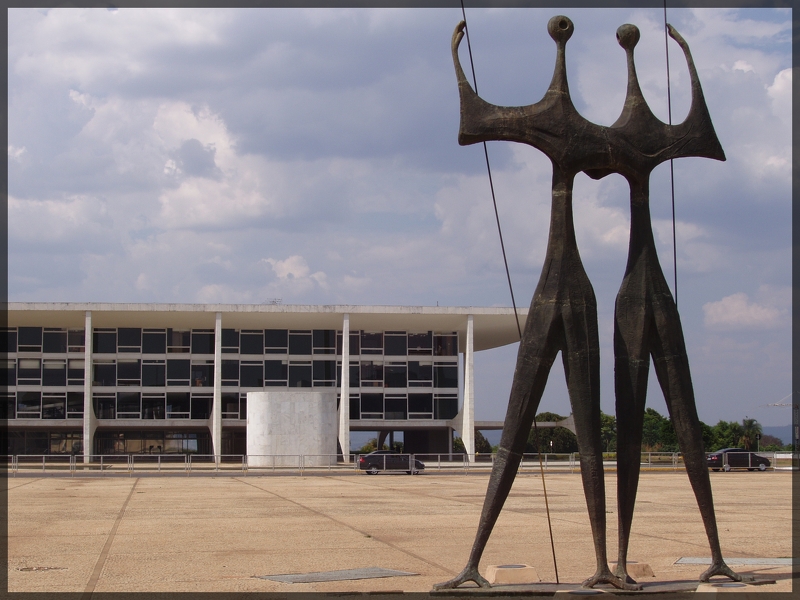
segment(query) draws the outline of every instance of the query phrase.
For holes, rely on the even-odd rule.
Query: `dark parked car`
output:
[[[751,471],[758,469],[762,471],[766,470],[771,464],[770,460],[753,452],[750,452],[742,448],[726,448],[707,455],[707,465],[714,471],[724,470],[729,471],[733,468],[746,468]]]
[[[388,450],[379,450],[359,457],[359,469],[365,471],[369,474],[374,475],[381,471],[404,471],[409,474],[416,474],[425,469],[425,465],[421,461],[414,459],[412,469],[412,457],[408,454],[398,454]]]

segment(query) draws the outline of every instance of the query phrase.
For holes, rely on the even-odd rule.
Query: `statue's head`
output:
[[[627,50],[632,50],[638,42],[640,38],[640,31],[635,25],[629,24],[623,24],[617,29],[616,36],[617,40],[621,47]]]
[[[574,24],[567,16],[559,15],[550,19],[547,26],[548,32],[552,39],[557,43],[565,43],[570,38],[574,31]]]

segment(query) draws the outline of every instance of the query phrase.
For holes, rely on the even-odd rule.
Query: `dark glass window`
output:
[[[17,375],[18,385],[39,385],[41,382],[41,359],[35,358],[37,359],[19,358],[17,364]]]
[[[458,356],[458,340],[457,335],[436,335],[434,338],[434,356]]]
[[[263,331],[245,331],[241,331],[240,342],[241,347],[240,352],[242,354],[246,354],[263,355],[264,351],[264,336]]]
[[[288,346],[288,331],[279,329],[268,329],[264,331],[264,336],[265,354],[286,354]]]
[[[312,387],[312,367],[310,364],[306,365],[302,364],[289,364],[289,387]]]
[[[117,418],[140,418],[141,414],[141,405],[140,394],[137,392],[118,392],[117,397]]]
[[[213,331],[193,330],[191,338],[191,350],[193,354],[214,354],[214,347],[215,343]]]
[[[212,398],[206,397],[191,397],[191,419],[206,419],[210,418],[212,402]]]
[[[142,345],[142,330],[139,328],[118,328],[118,342],[119,352],[140,352]]]
[[[0,387],[5,386],[16,386],[16,361],[13,359],[7,359],[5,360],[0,360],[0,383]]]
[[[44,394],[42,398],[42,419],[66,419],[66,397],[62,394]]]
[[[142,352],[146,354],[166,354],[166,332],[163,330],[144,330],[142,342]]]
[[[16,419],[16,399],[14,395],[10,394],[0,394],[0,420],[12,419]],[[12,448],[12,444],[9,439],[8,454],[10,455],[15,453]],[[11,432],[6,431],[6,435],[10,437]]]
[[[207,364],[192,364],[191,369],[191,385],[195,387],[206,387],[213,386],[214,367],[213,363]]]
[[[221,369],[222,385],[238,385],[239,375],[239,360],[222,360]]]
[[[434,386],[438,388],[458,388],[458,367],[455,365],[436,365],[434,368]]]
[[[146,361],[142,365],[142,385],[148,387],[162,387],[166,385],[166,378],[165,376],[166,366],[163,361],[159,363]]]
[[[170,353],[188,353],[190,349],[190,345],[191,331],[180,331],[171,329],[167,329],[167,351]]]
[[[407,419],[407,400],[405,396],[401,397],[393,397],[387,395],[385,399],[385,419]]]
[[[167,418],[189,418],[190,414],[190,398],[189,393],[184,393],[167,393]]]
[[[67,332],[60,330],[45,330],[43,333],[43,347],[42,349],[44,353],[66,353],[67,349]]]
[[[223,353],[239,353],[239,331],[232,329],[222,329],[222,337],[221,344]]]
[[[240,396],[240,419],[247,419],[247,397],[245,393]]]
[[[116,365],[114,361],[103,362],[97,361],[93,365],[93,369],[94,373],[93,378],[93,384],[99,386],[116,386]]]
[[[239,419],[239,394],[234,392],[235,393],[223,393],[221,397],[222,405],[222,417],[225,418]]]
[[[408,333],[408,355],[425,355],[430,356],[432,353],[432,343],[433,339],[432,332],[424,333]]]
[[[433,378],[433,369],[432,364],[428,363],[427,364],[416,361],[408,361],[408,378],[410,387],[429,387]]]
[[[383,364],[370,361],[362,361],[360,366],[361,376],[361,382],[362,386],[369,386],[373,384],[367,382],[374,382],[379,387],[383,387]]]
[[[5,340],[4,343],[0,340],[0,348],[5,347],[8,353],[15,353],[17,350],[17,334],[16,330],[9,330],[8,329],[0,331],[0,336],[4,336]]]
[[[360,420],[360,397],[357,395],[351,395],[349,399],[350,407],[350,419],[355,420]]]
[[[312,336],[310,332],[289,332],[289,354],[294,355],[312,355]]]
[[[360,366],[358,362],[354,363],[351,362],[349,367],[350,383],[350,387],[360,387]]]
[[[361,418],[383,418],[383,394],[361,394]]]
[[[41,352],[42,348],[42,327],[18,327],[18,352]]]
[[[67,364],[67,371],[68,385],[80,385],[84,383],[85,365],[85,359],[68,359]]]
[[[406,356],[407,352],[407,339],[405,334],[401,335],[387,335],[384,336],[384,354],[391,356]]]
[[[68,330],[68,352],[85,352],[85,332],[82,328],[77,330]]]
[[[142,408],[141,419],[164,419],[166,414],[165,407],[165,396],[142,396]]]
[[[262,362],[240,362],[240,387],[263,387],[264,383],[263,372],[264,366]]]
[[[39,418],[41,411],[41,393],[37,391],[27,391],[23,392],[17,392],[17,418],[31,418],[29,417]]]
[[[140,385],[141,381],[141,362],[138,360],[121,360],[123,359],[117,361],[117,373],[118,385]]]
[[[323,361],[315,360],[313,363],[313,380],[335,381],[336,377],[336,362],[333,360],[327,360]]]
[[[288,363],[284,360],[266,360],[264,364],[264,376],[265,382],[280,382],[280,385],[286,385],[288,377]]]
[[[115,396],[95,395],[93,398],[93,405],[96,417],[100,419],[115,419],[116,400]]]
[[[452,419],[458,414],[458,400],[457,396],[443,396],[441,397],[436,397],[434,404],[434,419]]]
[[[336,330],[313,330],[312,334],[313,342],[314,354],[335,354],[336,350]]]
[[[84,392],[67,392],[67,418],[82,418],[84,413]]]
[[[383,354],[383,333],[374,333],[362,332],[360,342],[361,350],[361,354]]]
[[[45,386],[66,386],[66,360],[55,359],[47,359],[43,360],[42,383]]]
[[[385,365],[384,370],[384,378],[385,386],[391,388],[403,388],[407,387],[407,369],[406,365]]]
[[[167,361],[167,379],[171,380],[174,379],[184,379],[188,380],[190,377],[190,360],[171,359]]]
[[[115,354],[117,351],[117,335],[116,330],[95,330],[93,333],[93,352],[98,353]]]
[[[429,418],[433,410],[433,398],[432,394],[409,394],[408,399],[408,407],[409,413],[426,413]]]

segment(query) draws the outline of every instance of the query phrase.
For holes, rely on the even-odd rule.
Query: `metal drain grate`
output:
[[[414,573],[376,567],[371,567],[367,568],[353,569],[293,574],[286,574],[255,576],[257,578],[285,583],[307,583],[352,580],[419,575]]]
[[[38,572],[60,570],[67,570],[67,567],[59,567],[37,566],[32,567],[18,567],[16,570],[26,572]]]

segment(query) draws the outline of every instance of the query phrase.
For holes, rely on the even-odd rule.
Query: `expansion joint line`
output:
[[[99,556],[89,581],[80,600],[88,600],[92,596],[107,558],[118,528],[137,485],[140,480],[137,476],[129,493],[120,510]]]
[[[522,333],[516,306],[508,263],[503,239],[489,159],[487,145],[484,140],[483,146],[486,165],[500,242],[511,298],[516,323],[520,340],[522,339]],[[541,452],[538,448],[541,475],[552,553],[556,580],[558,584],[558,573],[547,494],[543,467],[541,461]],[[474,91],[478,95],[478,89],[471,47],[469,29],[467,22],[463,0],[460,0],[464,28],[473,80]],[[534,430],[536,431],[536,423],[534,414]],[[538,431],[536,435],[538,445]]]

